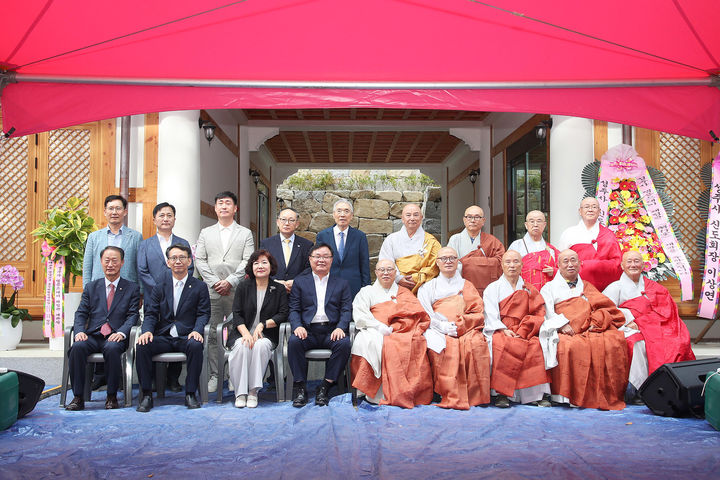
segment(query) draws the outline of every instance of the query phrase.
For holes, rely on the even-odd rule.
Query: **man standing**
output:
[[[642,275],[644,267],[643,258],[639,251],[631,250],[623,254],[621,265],[623,272],[619,280],[610,284],[603,292],[616,304],[625,315],[626,323],[624,329],[626,338],[631,347],[631,360],[629,381],[636,389],[640,387],[647,377],[663,364],[696,359],[690,344],[690,337],[687,327],[679,316],[677,306],[666,288]],[[636,403],[640,398],[634,398],[632,403]]]
[[[138,284],[137,265],[136,257],[140,243],[143,239],[142,234],[124,225],[124,220],[127,215],[127,200],[119,195],[108,195],[104,201],[104,214],[107,221],[106,227],[89,234],[86,242],[83,263],[83,287],[87,286],[91,281],[103,278],[104,274],[100,258],[100,253],[106,246],[113,246],[121,248],[124,252],[124,264],[120,272],[120,277]]]
[[[353,217],[353,206],[349,201],[342,199],[335,202],[333,209],[333,216],[335,220],[335,225],[319,232],[316,239],[316,244],[328,244],[333,251],[333,263],[331,269],[331,273],[345,279],[349,283],[352,299],[362,287],[370,284],[369,250],[366,235],[361,231],[348,226]]]
[[[295,232],[299,225],[299,213],[291,208],[285,208],[279,212],[277,222],[278,234],[261,241],[260,248],[269,251],[276,260],[278,265],[277,273],[275,274],[274,279],[285,286],[287,293],[291,290],[294,278],[301,274],[310,272],[309,259],[309,252],[313,245],[311,241],[296,235]]]
[[[482,331],[484,326],[483,302],[472,283],[462,278],[458,269],[458,257],[454,248],[446,247],[439,250],[437,259],[440,275],[424,284],[418,291],[418,299],[430,317],[430,327],[424,333],[427,343],[428,353],[433,375],[434,389],[443,399],[437,406],[466,410],[473,406],[490,403],[490,353]]]
[[[289,300],[289,316],[292,332],[288,341],[287,351],[288,361],[294,380],[293,391],[293,407],[303,407],[307,402],[306,380],[308,367],[305,352],[310,349],[323,348],[333,350],[326,364],[324,379],[316,394],[315,405],[324,406],[329,402],[328,392],[346,368],[351,348],[348,330],[352,315],[352,299],[347,281],[334,274],[330,273],[333,257],[331,248],[325,244],[317,244],[310,250],[310,262],[312,273],[299,276],[295,279]]]
[[[549,377],[546,371],[544,358],[538,335],[544,321],[545,311],[544,299],[533,285],[525,282],[521,276],[523,261],[520,253],[510,249],[502,257],[503,276],[485,289],[483,299],[485,310],[485,334],[492,353],[492,363],[491,386],[498,394],[495,400],[495,405],[502,408],[510,407],[510,400],[521,403],[538,402],[538,406],[550,406],[550,394]]]
[[[611,283],[619,279],[622,272],[620,267],[621,257],[621,250],[614,234],[607,228],[601,225],[598,221],[600,210],[598,199],[592,197],[586,197],[581,202],[579,212],[581,219],[579,223],[565,230],[561,236],[558,246],[559,250],[571,249],[577,252],[579,259],[582,263],[582,276],[585,281],[594,285],[598,290],[602,291]]]
[[[121,361],[122,353],[126,351],[131,327],[137,323],[140,295],[138,285],[120,277],[120,272],[123,266],[124,251],[118,247],[108,246],[100,254],[100,260],[104,273],[104,277],[90,282],[83,290],[81,302],[76,312],[74,322],[74,343],[69,352],[69,361],[71,380],[74,397],[65,409],[73,411],[84,409],[84,400],[85,372],[88,355],[95,353],[103,353],[107,383],[107,396],[105,409],[118,409],[117,391],[121,381],[122,368]]]
[[[394,262],[399,272],[395,281],[401,286],[409,289],[416,294],[420,286],[438,275],[439,270],[436,262],[437,254],[441,246],[434,236],[424,231],[422,227],[423,216],[420,207],[415,204],[406,204],[402,211],[402,218],[403,226],[400,231],[388,235],[383,242],[378,259],[387,259]]]
[[[251,231],[235,222],[233,217],[237,211],[237,197],[233,192],[225,191],[217,194],[215,198],[215,210],[219,223],[201,230],[197,243],[196,256],[196,264],[198,272],[209,288],[211,305],[209,349],[209,377],[208,391],[213,392],[222,387],[223,379],[219,379],[220,387],[218,387],[217,340],[216,326],[232,313],[232,307],[236,285],[245,275],[245,268],[247,261],[254,250],[254,243]]]
[[[157,234],[140,242],[137,254],[137,269],[145,297],[150,298],[153,288],[163,280],[171,272],[167,265],[166,251],[169,246],[177,244],[190,247],[188,241],[172,233],[176,218],[176,207],[164,201],[153,208],[153,221],[157,230]],[[176,362],[169,365],[167,371],[167,387],[174,392],[182,391],[178,380],[183,366]],[[189,276],[193,275],[194,268],[192,261],[188,270]]]
[[[393,262],[389,260],[378,260],[376,268],[377,279],[373,285],[363,287],[353,301],[353,318],[355,322],[356,334],[352,346],[352,358],[353,386],[362,392],[371,403],[379,403],[411,408],[415,405],[430,403],[433,395],[432,378],[425,340],[423,334],[430,324],[430,318],[417,299],[408,289],[398,286],[395,281],[397,271]]]
[[[201,281],[189,275],[188,271],[192,258],[191,248],[183,245],[172,245],[166,252],[168,267],[172,270],[172,275],[168,275],[154,288],[150,298],[146,303],[145,315],[142,327],[142,334],[137,338],[136,355],[136,367],[141,390],[141,399],[137,411],[148,412],[153,408],[152,389],[152,357],[157,354],[171,352],[183,352],[187,357],[187,373],[185,385],[185,406],[190,409],[199,408],[200,404],[195,395],[198,386],[203,360],[203,330],[209,319],[210,311],[210,300],[207,286]]]
[[[576,252],[568,249],[560,253],[558,260],[559,274],[542,288],[541,293],[545,301],[546,319],[541,329],[540,336],[547,368],[551,368],[551,392],[557,399],[577,406],[607,410],[620,410],[626,405],[623,400],[628,380],[627,347],[623,333],[618,330],[624,323],[624,317],[611,300],[602,294],[591,284],[579,276],[581,265]]]
[[[539,290],[557,274],[557,259],[559,252],[556,248],[545,242],[543,235],[546,225],[546,218],[543,212],[532,210],[526,216],[525,226],[527,231],[523,238],[515,240],[507,249],[519,252],[523,258],[522,265],[522,277],[525,282],[533,285]]]
[[[478,292],[482,296],[484,289],[492,282],[498,279],[502,273],[501,260],[505,250],[504,246],[497,238],[490,234],[481,231],[486,220],[483,210],[477,206],[470,206],[465,211],[463,219],[465,229],[461,232],[452,236],[447,245],[457,251],[462,265],[462,277],[472,282]]]

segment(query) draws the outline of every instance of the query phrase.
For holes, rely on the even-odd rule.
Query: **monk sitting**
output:
[[[463,279],[458,270],[458,258],[455,249],[446,247],[439,250],[437,262],[441,274],[421,287],[418,293],[418,299],[431,318],[430,326],[425,333],[435,390],[442,398],[438,406],[446,408],[465,409],[490,402],[490,357],[488,347],[482,331],[484,324],[482,300],[474,286],[470,282]]]
[[[436,263],[437,253],[440,248],[440,243],[433,235],[423,230],[422,225],[423,217],[420,207],[415,204],[406,204],[401,212],[403,225],[400,231],[388,235],[383,242],[378,258],[391,260],[395,263],[399,272],[395,280],[399,285],[409,289],[416,294],[420,286],[438,275],[438,269]]]
[[[430,324],[430,318],[417,299],[407,288],[397,286],[394,281],[397,273],[394,263],[389,260],[378,260],[376,268],[377,279],[373,285],[363,287],[353,300],[353,316],[357,332],[352,347],[351,368],[354,380],[352,385],[365,395],[366,399],[372,403],[386,404],[409,408],[419,404],[430,404],[433,395],[432,380],[425,339],[423,334]]]
[[[538,335],[545,316],[545,307],[544,300],[537,289],[530,283],[525,283],[521,275],[523,259],[517,251],[509,250],[502,257],[503,276],[488,286],[483,295],[485,322],[484,332],[491,347],[492,361],[491,388],[498,392],[494,404],[502,409],[510,406],[510,399],[520,403],[535,403],[540,406],[551,407],[549,379]]]
[[[631,358],[629,380],[635,389],[639,388],[648,376],[663,364],[696,359],[690,347],[690,336],[686,326],[679,316],[677,306],[666,288],[643,276],[644,262],[639,251],[631,250],[623,254],[621,266],[623,271],[621,278],[607,287],[603,293],[613,301],[626,316],[625,332]],[[636,392],[631,403],[639,404],[643,402]]]
[[[481,296],[488,285],[499,278],[502,273],[501,258],[505,251],[502,242],[492,235],[481,231],[486,221],[486,217],[482,208],[475,206],[470,206],[465,211],[463,218],[465,229],[451,237],[448,243],[448,247],[454,248],[459,254],[463,278],[469,280],[476,288]]]
[[[551,389],[554,400],[568,402],[576,406],[592,408],[618,410],[624,408],[625,404],[623,400],[628,378],[627,348],[623,333],[618,330],[624,323],[624,317],[610,299],[603,295],[589,282],[583,282],[578,273],[581,266],[577,253],[572,250],[564,250],[558,257],[559,272],[552,281],[546,284],[541,291],[546,307],[546,319],[539,333],[547,368],[551,368]]]

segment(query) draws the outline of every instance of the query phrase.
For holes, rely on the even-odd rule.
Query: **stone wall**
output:
[[[409,203],[415,203],[421,206],[424,217],[423,228],[441,241],[441,187],[428,187],[423,191],[389,191],[355,190],[299,191],[283,188],[278,188],[276,195],[279,200],[277,207],[278,212],[283,208],[292,207],[300,213],[300,225],[295,233],[314,242],[318,232],[334,225],[332,210],[334,203],[342,198],[353,203],[354,215],[350,225],[364,232],[367,236],[371,261],[371,270],[374,270],[375,263],[384,238],[402,227],[401,214],[403,207]]]

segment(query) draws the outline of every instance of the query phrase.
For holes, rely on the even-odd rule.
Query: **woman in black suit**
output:
[[[263,377],[273,350],[278,345],[279,325],[288,319],[288,305],[286,289],[283,285],[269,278],[277,272],[277,262],[267,250],[260,249],[253,252],[248,261],[245,270],[247,277],[237,285],[233,307],[233,327],[229,332],[227,344],[231,350],[228,361],[230,382],[234,385],[236,398],[235,406],[239,408],[255,408],[258,403],[257,393],[263,385]]]

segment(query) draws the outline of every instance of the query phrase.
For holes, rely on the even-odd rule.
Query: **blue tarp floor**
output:
[[[34,411],[0,434],[0,480],[21,479],[66,478],[83,479],[106,478],[200,479],[209,478],[277,479],[355,478],[410,479],[528,479],[532,478],[629,479],[720,479],[720,435],[705,420],[666,418],[653,415],[647,407],[635,406],[611,412],[563,407],[544,408],[516,405],[508,409],[478,406],[468,411],[452,411],[424,405],[411,410],[363,403],[354,409],[349,393],[332,397],[329,407],[317,407],[312,403],[298,410],[289,403],[274,403],[274,392],[262,393],[258,409],[236,409],[226,391],[224,404],[212,402],[195,411],[183,407],[183,394],[170,394],[164,399],[155,401],[155,408],[148,414],[136,413],[137,397],[132,408],[104,411],[105,392],[95,392],[84,412],[67,412],[59,407],[57,395],[39,402]]]

